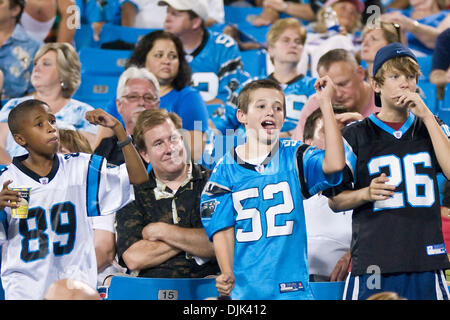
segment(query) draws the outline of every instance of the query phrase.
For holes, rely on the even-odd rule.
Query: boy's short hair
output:
[[[151,109],[145,110],[139,114],[136,124],[134,128],[133,135],[134,141],[138,150],[141,151],[147,151],[144,136],[145,132],[153,128],[158,125],[162,124],[168,119],[170,119],[178,130],[182,130],[182,121],[180,117],[175,113],[169,112],[165,109],[157,108],[159,109]]]
[[[30,99],[20,103],[11,110],[8,116],[8,127],[12,134],[20,133],[22,127],[21,125],[25,117],[29,112],[31,110],[38,106],[45,106],[46,108],[50,108],[46,103],[40,100],[34,99]]]
[[[285,98],[283,90],[280,85],[280,84],[273,80],[269,79],[260,79],[251,82],[244,86],[238,97],[238,107],[245,115],[248,111],[248,106],[250,102],[252,92],[258,89],[264,88],[265,89],[271,89],[278,90],[283,96],[283,112],[285,117],[286,111]]]
[[[270,47],[274,46],[275,43],[283,32],[288,29],[296,29],[296,30],[302,39],[302,44],[305,44],[307,34],[306,30],[298,20],[294,18],[283,18],[285,19],[280,19],[273,23],[268,32],[266,36],[267,45]]]
[[[313,139],[316,126],[316,123],[318,119],[322,118],[322,113],[320,108],[319,108],[315,110],[307,117],[307,118],[305,122],[303,134],[303,142],[304,142],[308,139]],[[349,111],[343,106],[334,105],[333,110],[335,114],[339,114],[344,113]]]

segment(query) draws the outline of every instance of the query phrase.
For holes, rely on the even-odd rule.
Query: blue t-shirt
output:
[[[209,238],[213,239],[215,233],[229,227],[234,227],[235,238],[233,271],[236,282],[232,294],[232,299],[259,299],[264,300],[314,299],[309,283],[306,228],[303,205],[303,199],[340,182],[343,174],[338,173],[325,176],[322,169],[324,151],[293,140],[283,140],[272,151],[261,165],[255,166],[245,162],[237,156],[234,150],[226,154],[215,167],[201,197],[201,208],[202,222]]]

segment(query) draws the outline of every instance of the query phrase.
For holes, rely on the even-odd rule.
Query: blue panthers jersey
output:
[[[219,161],[203,191],[201,199],[201,208],[202,222],[210,239],[220,230],[234,226],[235,241],[234,246],[234,261],[233,270],[236,281],[232,294],[232,299],[314,299],[309,283],[306,230],[303,204],[303,200],[323,189],[336,184],[341,180],[341,173],[324,176],[322,169],[324,151],[293,140],[283,140],[277,145],[261,165],[255,166],[247,163],[238,157],[234,149],[228,153]]]
[[[316,92],[314,85],[316,79],[308,76],[300,75],[285,84],[280,84],[284,91],[286,103],[286,115],[285,122],[280,132],[287,132],[293,130],[297,125],[301,110],[308,99],[312,95]],[[213,121],[216,126],[216,128],[225,133],[226,129],[237,129],[240,125],[236,117],[237,105],[237,98],[239,93],[243,86],[241,86],[238,90],[233,93],[232,97],[225,106],[216,112],[213,116]],[[268,78],[278,82],[271,73]],[[254,79],[250,79],[248,83]]]
[[[230,37],[224,34],[208,30],[206,30],[202,42],[199,47],[190,54],[186,54],[186,58],[192,70],[192,80],[195,86],[200,92],[204,101],[208,101],[217,98],[226,103],[231,93],[237,89],[240,85],[250,77],[243,69],[240,52],[236,42]]]
[[[297,126],[298,120],[300,116],[300,112],[302,109],[308,98],[316,92],[314,85],[316,79],[308,76],[300,75],[285,84],[280,84],[282,87],[285,95],[286,103],[286,119],[281,131],[284,132],[293,130]],[[276,81],[272,73],[268,78]]]

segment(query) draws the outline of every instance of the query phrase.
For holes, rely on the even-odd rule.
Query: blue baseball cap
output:
[[[402,44],[398,42],[395,42],[383,47],[377,51],[374,61],[373,66],[373,75],[375,75],[379,69],[386,61],[391,59],[397,57],[409,56],[410,57],[417,62],[417,59],[413,52]]]
[[[395,42],[383,47],[377,51],[374,61],[373,66],[373,76],[375,76],[377,72],[385,62],[393,58],[398,57],[402,57],[406,56],[410,57],[417,62],[417,58],[411,50],[399,42]],[[381,106],[381,102],[379,94],[375,94],[375,105],[379,107]]]

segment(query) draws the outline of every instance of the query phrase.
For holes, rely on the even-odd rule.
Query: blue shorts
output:
[[[449,300],[449,292],[444,273],[442,270],[417,273],[376,274],[367,274],[359,276],[353,276],[350,272],[346,280],[343,296],[343,300],[365,300],[374,294],[388,291],[395,292],[400,296],[409,300]]]

